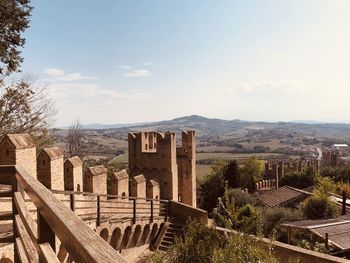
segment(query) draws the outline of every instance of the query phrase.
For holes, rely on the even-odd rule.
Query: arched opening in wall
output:
[[[129,226],[125,229],[124,233],[121,246],[120,245],[120,249],[124,249],[127,248],[128,244],[130,240],[130,237],[132,233],[132,230],[130,226]]]
[[[77,192],[80,192],[81,190],[80,184],[77,184]]]
[[[145,243],[149,240],[148,239],[150,232],[150,226],[148,223],[144,228],[141,238],[140,242],[140,246],[141,245],[147,244]]]
[[[159,197],[160,196],[156,195],[155,199],[159,199]]]
[[[118,250],[119,248],[119,242],[121,238],[121,233],[122,233],[120,228],[118,227],[114,229],[112,235],[111,239],[110,244],[114,249]]]
[[[44,159],[42,163],[44,166],[46,163]]]
[[[122,197],[125,197],[126,195],[126,193],[124,191],[122,194]]]
[[[148,146],[149,145],[145,144],[145,150],[148,150]]]
[[[130,247],[136,247],[138,244],[139,240],[141,236],[141,229],[142,229],[140,225],[137,225],[135,229],[134,233],[132,237],[132,242],[131,240],[129,248]]]
[[[158,224],[156,223],[154,224],[153,224],[152,228],[148,241],[148,243],[153,243],[156,237],[158,230]]]
[[[109,233],[107,228],[106,228],[102,229],[102,231],[100,233],[100,235],[106,242],[108,238],[108,235]]]
[[[6,153],[6,155],[9,156],[10,152],[7,148]]]

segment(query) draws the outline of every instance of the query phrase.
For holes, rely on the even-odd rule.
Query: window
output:
[[[10,153],[8,149],[6,150],[6,154],[8,157]]]
[[[44,166],[46,163],[44,159],[42,163],[43,163]]]
[[[77,184],[77,191],[80,192],[81,191],[80,188],[80,184]]]
[[[149,145],[145,144],[145,150],[148,150],[148,146]]]
[[[156,195],[155,199],[159,199],[158,195]]]

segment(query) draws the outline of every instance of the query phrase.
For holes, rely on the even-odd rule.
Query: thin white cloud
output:
[[[128,70],[126,69],[131,69],[132,67],[128,65],[120,65],[119,68],[121,69]]]
[[[161,66],[161,64],[157,63],[149,62],[147,62],[143,64],[145,65],[143,66],[153,68],[157,68]]]
[[[127,72],[123,75],[126,77],[148,77],[152,76],[152,72],[150,70],[146,69],[135,69],[135,70],[128,72]]]
[[[91,101],[92,100],[97,102],[106,101],[116,100],[121,101],[131,101],[131,102],[148,99],[152,94],[136,91],[129,93],[121,93],[114,89],[107,89],[94,84],[88,84],[66,83],[51,83],[48,85],[48,89],[51,96],[57,100],[70,99],[76,101],[80,99],[82,101],[87,100]]]
[[[74,73],[66,74],[65,73],[63,70],[56,68],[45,68],[43,72],[47,75],[55,79],[55,80],[66,81],[70,81],[89,80],[93,80],[97,79],[97,77],[84,75],[78,72]]]
[[[45,68],[43,72],[48,75],[52,77],[58,77],[64,75],[64,71],[60,69],[54,68]]]

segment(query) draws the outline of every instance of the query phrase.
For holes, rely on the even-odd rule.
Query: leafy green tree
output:
[[[310,168],[307,169],[301,172],[292,172],[286,173],[284,177],[281,178],[280,182],[280,186],[282,186],[286,185],[301,189],[311,186],[315,183],[314,182],[315,175]]]
[[[22,35],[25,30],[29,27],[29,18],[31,14],[32,7],[30,5],[30,0],[0,0],[0,76],[6,76],[13,72],[18,70],[23,60],[21,53],[20,48],[24,46],[25,40]]]
[[[251,194],[241,190],[241,189],[236,188],[234,189],[229,189],[228,191],[228,195],[230,199],[234,199],[235,208],[239,208],[249,204],[254,206],[257,202],[256,198],[252,195]]]
[[[227,181],[229,189],[230,188],[239,188],[240,186],[240,177],[239,166],[236,160],[230,160],[225,169],[223,173],[223,174],[225,181]]]
[[[200,192],[201,194],[200,207],[210,212],[215,208],[217,203],[217,199],[223,195],[225,190],[225,182],[223,174],[226,164],[223,160],[217,160],[212,167],[210,172],[204,179],[200,184]]]
[[[316,187],[314,191],[312,196],[305,200],[302,204],[302,209],[304,216],[308,219],[322,219],[333,218],[337,216],[339,212],[337,206],[330,198],[330,193],[334,191],[336,187],[334,183],[330,178],[326,177],[320,177],[320,176],[315,179],[317,180]]]
[[[255,189],[255,183],[263,179],[264,169],[264,162],[256,159],[257,158],[253,157],[243,163],[240,169],[240,187],[246,189],[248,189],[249,192],[253,192]]]

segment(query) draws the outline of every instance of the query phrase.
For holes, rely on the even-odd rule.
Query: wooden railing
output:
[[[61,245],[68,253],[71,259],[75,262],[127,262],[123,257],[99,236],[74,213],[69,207],[64,204],[49,190],[38,181],[21,168],[16,166],[0,166],[0,184],[5,184],[13,186],[10,192],[0,194],[3,198],[4,196],[12,197],[12,207],[13,237],[11,238],[15,245],[14,254],[14,262],[60,262],[56,255],[58,238]],[[37,211],[37,218],[33,218],[32,213],[27,206],[26,197],[30,199]]]
[[[68,206],[80,217],[84,220],[96,221],[96,226],[98,226],[104,221],[117,221],[121,219],[125,220],[130,219],[134,224],[137,219],[149,220],[151,222],[155,219],[162,219],[166,222],[168,217],[169,201],[156,199],[122,196],[107,194],[103,194],[84,192],[63,191],[55,190],[51,190],[60,200]]]

